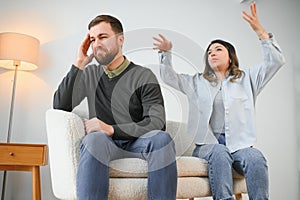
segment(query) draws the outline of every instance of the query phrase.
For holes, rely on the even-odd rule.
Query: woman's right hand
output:
[[[160,38],[154,37],[152,38],[158,43],[153,43],[154,47],[153,48],[154,50],[158,50],[166,52],[172,49],[172,42],[167,40],[162,34],[158,34]]]

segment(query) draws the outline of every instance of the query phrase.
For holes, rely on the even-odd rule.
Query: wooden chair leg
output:
[[[239,194],[235,194],[235,199],[238,200],[242,200],[242,194],[241,193]]]
[[[194,200],[194,198],[189,198],[189,200]]]

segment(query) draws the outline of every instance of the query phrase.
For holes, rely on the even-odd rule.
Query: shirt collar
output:
[[[130,62],[126,57],[123,58],[125,58],[123,62],[120,66],[115,69],[111,71],[109,70],[105,67],[104,66],[104,71],[106,75],[110,78],[113,78],[119,75],[129,66]]]

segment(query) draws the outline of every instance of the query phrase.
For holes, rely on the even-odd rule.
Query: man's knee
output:
[[[171,146],[173,149],[175,146],[174,142],[173,140],[169,134],[170,133],[168,133],[164,131],[157,131],[156,134],[149,138],[149,140],[152,146],[153,146],[153,150],[157,150],[167,146]]]
[[[157,131],[157,133],[152,136],[147,142],[148,142],[147,147],[145,150],[145,157],[147,161],[148,159],[148,166],[150,171],[154,171],[165,168],[166,167],[172,165],[176,170],[176,153],[174,141],[168,133],[164,131]]]
[[[95,133],[90,133],[86,135],[83,139],[81,143],[81,147],[80,150],[82,154],[84,152],[82,151],[88,150],[93,156],[97,155],[103,157],[101,156],[106,156],[108,152],[111,148],[110,147],[112,144],[111,138],[105,134],[101,132],[93,132]]]
[[[87,134],[83,139],[82,143],[81,144],[81,150],[80,148],[81,154],[81,158],[86,158],[91,156],[99,161],[104,164],[108,164],[109,160],[110,162],[111,153],[113,146],[111,138],[103,133],[99,132],[95,132],[93,133]]]
[[[108,136],[101,132],[96,132],[88,134],[83,138],[82,143],[85,147],[92,148],[102,146],[102,147],[106,145],[107,144],[109,140]]]

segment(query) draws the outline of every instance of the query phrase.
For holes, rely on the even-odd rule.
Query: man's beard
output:
[[[107,48],[98,47],[102,49],[100,50],[105,52],[104,56],[101,55],[101,52],[98,56],[96,53],[95,58],[100,65],[105,65],[105,66],[111,63],[114,59],[118,53],[118,50],[116,49],[114,49],[110,52],[109,53]]]

